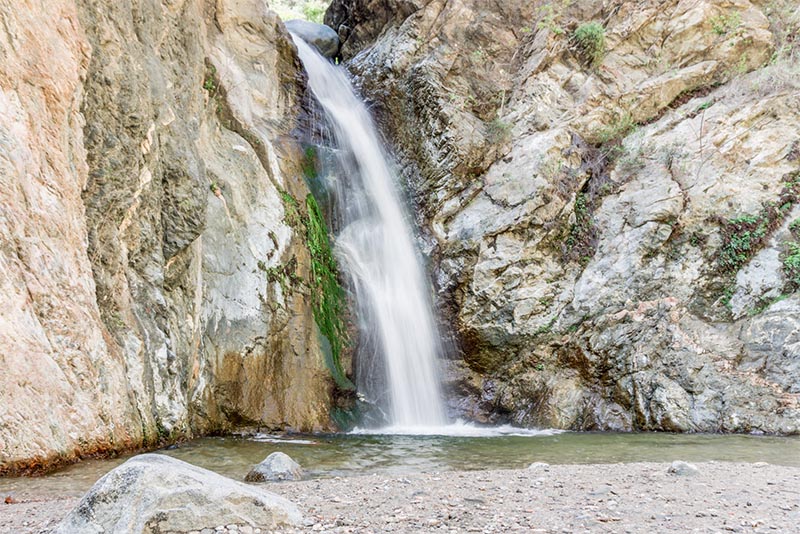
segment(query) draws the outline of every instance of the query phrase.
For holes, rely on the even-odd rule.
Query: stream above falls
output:
[[[462,470],[511,469],[525,468],[532,463],[570,464],[693,461],[764,462],[777,465],[800,466],[800,437],[692,434],[641,433],[586,433],[549,431],[545,430],[527,435],[496,434],[488,437],[342,434],[281,436],[264,434],[202,438],[185,443],[176,448],[157,451],[241,481],[251,467],[276,450],[285,452],[302,465],[309,478],[378,474],[392,476],[423,472]],[[0,479],[0,494],[33,499],[81,495],[100,477],[130,456],[114,459],[84,461],[42,477]]]

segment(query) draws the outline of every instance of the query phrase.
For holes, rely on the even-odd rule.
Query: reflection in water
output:
[[[772,464],[800,466],[800,438],[677,434],[621,434],[564,432],[527,436],[461,437],[442,436],[336,435],[294,436],[288,438],[272,436],[202,438],[182,445],[177,449],[158,451],[241,481],[249,468],[274,451],[284,451],[301,464],[310,477],[351,476],[375,473],[397,475],[419,472],[458,470],[522,468],[536,461],[558,464],[638,462],[704,461],[767,462]],[[122,459],[88,461],[66,468],[46,477],[34,478],[0,479],[0,495],[11,494],[35,497],[82,494],[102,475],[126,459]]]

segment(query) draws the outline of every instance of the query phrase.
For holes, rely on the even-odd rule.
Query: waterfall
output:
[[[385,406],[393,427],[436,427],[446,424],[437,362],[441,350],[428,290],[428,285],[412,235],[411,228],[395,184],[396,178],[372,120],[364,104],[357,96],[344,70],[335,66],[297,36],[293,37],[308,76],[309,87],[322,108],[334,135],[341,174],[335,178],[333,188],[340,228],[335,238],[335,250],[343,270],[349,278],[356,304],[360,334],[356,373],[357,387],[367,398]]]

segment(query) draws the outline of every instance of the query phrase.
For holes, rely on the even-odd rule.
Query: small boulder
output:
[[[531,464],[530,464],[528,468],[530,470],[542,470],[549,471],[549,464],[544,462],[535,462]]]
[[[338,33],[328,26],[303,20],[290,20],[285,22],[285,25],[288,30],[316,48],[324,56],[328,58],[332,58],[336,56],[339,50],[340,43]]]
[[[302,467],[290,457],[282,452],[274,452],[268,456],[265,460],[253,467],[250,472],[246,475],[245,480],[249,482],[286,481],[300,480],[303,475]]]
[[[694,465],[683,461],[674,461],[668,470],[668,473],[680,476],[691,476],[699,474],[700,470]]]
[[[215,473],[167,456],[158,454],[144,454],[132,458],[100,479],[81,500],[73,511],[56,528],[53,534],[133,534],[157,532],[185,532],[211,530],[221,525],[237,525],[266,530],[285,525],[300,525],[302,518],[298,508],[288,500],[262,489],[229,479]]]

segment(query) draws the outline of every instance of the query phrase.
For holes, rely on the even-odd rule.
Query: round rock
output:
[[[338,52],[340,44],[339,37],[336,31],[325,25],[302,20],[291,20],[284,23],[288,30],[316,48],[322,55],[328,58],[332,58],[336,56]]]
[[[668,473],[680,476],[691,476],[699,474],[700,470],[694,465],[683,461],[674,461],[668,470]]]
[[[265,460],[253,467],[250,472],[246,475],[245,480],[249,482],[283,481],[300,480],[303,475],[302,467],[290,457],[284,453],[280,452],[274,452],[268,456]]]

